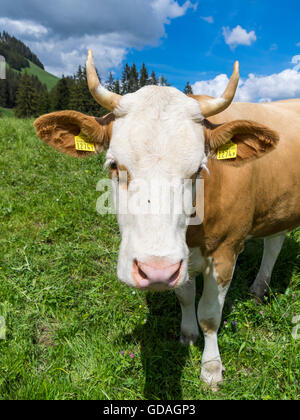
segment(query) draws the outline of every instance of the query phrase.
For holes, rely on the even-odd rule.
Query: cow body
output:
[[[300,99],[264,104],[233,103],[229,109],[209,119],[215,124],[219,124],[237,119],[249,119],[270,126],[280,134],[280,142],[274,151],[257,160],[253,160],[239,167],[233,166],[210,158],[207,165],[210,172],[203,175],[205,182],[204,217],[203,224],[196,226],[189,226],[187,233],[187,243],[191,251],[189,268],[191,277],[203,272],[205,284],[204,292],[198,308],[198,319],[205,336],[206,348],[203,359],[202,378],[208,383],[218,383],[222,377],[222,368],[217,345],[216,332],[219,327],[224,298],[232,278],[237,257],[244,247],[245,240],[250,237],[265,238],[264,256],[260,270],[250,291],[261,299],[269,286],[273,268],[287,232],[300,225]],[[194,301],[195,286],[190,284],[184,289],[177,291],[183,312],[181,341],[186,342],[194,342],[198,335],[197,319],[191,314]]]
[[[233,74],[223,95],[218,98],[187,95],[171,87],[146,86],[134,93],[123,96],[111,93],[99,83],[90,51],[87,60],[87,74],[90,91],[97,101],[113,112],[104,118],[89,117],[74,111],[64,111],[42,116],[34,124],[41,139],[59,151],[76,157],[89,155],[88,151],[76,150],[75,139],[79,134],[95,145],[93,153],[99,153],[107,148],[106,163],[118,190],[125,192],[126,197],[135,198],[135,184],[141,181],[145,188],[139,198],[146,209],[159,197],[149,193],[152,189],[151,181],[171,185],[175,192],[188,180],[194,182],[200,171],[204,181],[204,203],[201,190],[197,192],[196,211],[202,219],[202,209],[204,205],[204,218],[202,224],[187,226],[192,213],[192,206],[187,206],[180,214],[174,211],[183,200],[181,194],[170,195],[164,191],[163,199],[168,201],[170,213],[119,212],[118,221],[122,238],[117,271],[119,279],[130,286],[151,290],[174,290],[180,302],[182,311],[181,343],[194,343],[199,335],[199,324],[204,334],[205,340],[201,376],[204,381],[214,387],[222,380],[222,366],[217,339],[225,297],[231,282],[238,255],[243,249],[248,236],[265,238],[265,248],[261,267],[252,288],[254,294],[261,297],[266,290],[286,232],[300,225],[300,134],[300,100],[278,102],[271,104],[257,104],[235,103],[229,107],[238,84],[238,63],[235,63]],[[236,156],[223,162],[216,159],[218,150],[231,142],[236,144]],[[203,293],[196,314],[195,309],[195,276],[202,272],[204,277]]]
[[[300,167],[299,163],[300,155],[300,100],[291,101],[263,104],[232,103],[230,109],[210,119],[213,123],[218,124],[237,119],[245,119],[248,114],[251,120],[271,126],[280,134],[280,141],[273,152],[264,156],[260,159],[251,161],[239,167],[227,165],[222,162],[212,159],[208,161],[209,174],[204,174],[205,186],[204,212],[205,216],[202,225],[189,227],[187,234],[187,242],[190,247],[201,247],[203,256],[209,256],[227,236],[231,242],[241,241],[241,246],[247,236],[263,238],[293,229],[300,225]]]

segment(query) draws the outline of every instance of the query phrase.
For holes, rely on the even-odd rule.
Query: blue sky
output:
[[[252,73],[264,75],[279,72],[289,67],[293,55],[300,54],[300,46],[295,45],[300,41],[300,1],[238,0],[216,1],[208,0],[198,3],[197,10],[189,9],[183,17],[172,20],[166,29],[167,37],[162,39],[160,47],[153,48],[146,48],[142,51],[134,51],[128,57],[130,61],[139,63],[145,61],[164,73],[167,78],[174,84],[180,87],[188,80],[194,82],[202,77],[209,78],[220,73],[230,74],[234,60],[240,60],[241,77]],[[234,49],[227,45],[224,38],[222,28],[228,26],[231,30],[239,25],[248,32],[255,31],[256,41],[249,46],[237,45]],[[210,17],[213,23],[206,22],[202,17]]]
[[[173,86],[182,90],[188,80],[196,93],[220,94],[230,75],[235,60],[240,60],[241,81],[237,99],[242,100],[260,101],[278,99],[285,97],[300,97],[300,27],[299,23],[300,9],[300,2],[295,0],[278,1],[274,0],[229,0],[225,1],[201,0],[107,0],[54,0],[49,4],[35,0],[15,0],[14,2],[1,0],[0,30],[6,30],[26,42],[38,55],[49,71],[58,75],[73,73],[78,65],[83,63],[87,48],[91,47],[94,51],[96,64],[101,74],[105,77],[110,70],[118,77],[125,63],[136,63],[139,68],[144,61],[148,68],[164,75]]]

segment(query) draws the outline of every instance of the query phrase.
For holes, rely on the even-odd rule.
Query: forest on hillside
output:
[[[26,71],[30,65],[30,61],[44,71],[44,67],[36,55],[23,43],[3,30],[0,34],[0,55],[4,56],[7,63],[6,80],[0,80],[0,107],[8,109],[14,109],[14,113],[17,118],[34,118],[46,113],[68,109],[75,110],[86,114],[95,115],[102,115],[108,112],[104,108],[97,104],[89,92],[86,77],[85,67],[79,66],[76,72],[73,76],[63,76],[58,81],[55,87],[49,91],[46,84],[42,83],[38,76],[30,74]],[[124,67],[120,79],[114,77],[111,71],[106,79],[101,82],[111,91],[122,95],[133,92],[146,85],[153,85],[168,86],[170,85],[164,76],[157,76],[154,71],[149,71],[144,63],[138,71],[136,64],[129,65],[127,62]],[[187,82],[184,93],[192,93],[191,85]]]
[[[0,56],[1,54],[12,69],[19,70],[29,67],[29,60],[44,70],[44,66],[38,58],[24,43],[13,36],[9,35],[7,32],[3,31],[2,34],[0,31]]]
[[[6,80],[0,80],[0,106],[7,108],[15,108],[15,117],[22,118],[26,118],[37,117],[48,112],[70,109],[92,115],[103,115],[108,111],[95,102],[89,91],[84,67],[79,66],[77,72],[72,76],[62,77],[54,88],[49,92],[46,86],[41,83],[37,77],[28,75],[26,71],[21,75],[11,70],[7,70],[7,76]],[[133,92],[146,85],[154,85],[169,86],[169,84],[163,76],[158,77],[153,70],[150,75],[144,63],[139,71],[134,63],[133,65],[126,64],[123,70],[121,80],[115,79],[111,72],[106,80],[102,82],[109,90],[122,95]],[[191,87],[188,82],[185,88],[185,93],[192,93]]]

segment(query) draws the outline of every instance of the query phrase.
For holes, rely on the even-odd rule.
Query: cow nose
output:
[[[134,277],[138,286],[138,287],[145,288],[153,286],[159,286],[156,288],[171,288],[175,286],[180,276],[182,261],[170,264],[171,263],[163,259],[153,259],[147,263],[136,260],[134,262]]]

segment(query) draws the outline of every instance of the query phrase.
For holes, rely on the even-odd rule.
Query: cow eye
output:
[[[107,158],[104,165],[104,169],[117,170],[118,168],[116,161],[110,157],[108,158]]]
[[[112,170],[117,170],[118,169],[117,164],[115,161],[111,161],[109,164],[109,168]]]
[[[202,171],[203,167],[201,164],[196,173],[196,176],[200,175],[201,171]]]

